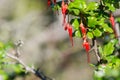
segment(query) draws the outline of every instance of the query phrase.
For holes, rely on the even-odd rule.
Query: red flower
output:
[[[87,31],[82,22],[80,25],[80,27],[83,37],[83,39],[86,38],[86,33]]]
[[[81,31],[83,35],[86,35],[86,29],[83,24],[82,22],[80,25]]]
[[[85,38],[83,42],[83,47],[85,48],[87,55],[87,60],[89,64],[90,61],[90,54],[89,56],[90,44],[89,43]]]
[[[65,15],[68,8],[68,5],[64,3],[66,2],[62,1],[61,10],[62,8],[62,14]]]
[[[90,45],[86,39],[84,39],[83,46],[85,49],[87,53],[90,49]]]
[[[68,7],[67,3],[66,5],[64,1],[62,1],[61,8],[63,16],[63,26],[66,22],[66,15]]]
[[[116,38],[118,37],[115,27],[115,20],[113,15],[111,14],[110,13],[110,18],[109,19],[111,24]]]
[[[49,0],[47,1],[48,7],[51,5],[51,0]]]
[[[65,23],[64,30],[66,31],[68,29],[69,25],[69,23],[67,23],[66,25]]]
[[[66,25],[66,27],[68,31],[69,35],[72,45],[73,47],[73,43],[72,32],[73,32],[72,27],[68,22]]]
[[[113,28],[115,25],[115,20],[112,14],[110,14],[110,22]]]

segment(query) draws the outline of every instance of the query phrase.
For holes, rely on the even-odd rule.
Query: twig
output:
[[[21,60],[17,57],[12,55],[13,54],[7,53],[6,56],[8,56],[8,57],[13,59],[17,61],[17,63],[18,61],[20,65],[21,64],[27,72],[30,72],[34,74],[38,77],[43,80],[54,80],[48,77],[38,70],[35,69],[28,66]]]
[[[20,57],[21,53],[20,54],[19,48],[25,43],[21,40],[18,40],[15,44],[15,51],[16,51],[15,55],[16,57]]]
[[[98,61],[99,63],[101,59],[100,56],[98,49],[97,44],[96,38],[95,38],[91,40],[94,41],[91,43],[93,43],[92,47],[93,46],[89,52],[94,51]]]
[[[96,39],[93,39],[94,45],[94,49],[98,62],[100,62],[100,58],[101,60],[100,56],[97,45],[97,43]]]

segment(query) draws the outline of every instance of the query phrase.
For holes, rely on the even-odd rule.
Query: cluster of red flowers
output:
[[[63,17],[63,23],[64,29],[66,32],[67,30],[70,38],[70,42],[71,41],[73,47],[73,35],[72,32],[73,34],[73,30],[72,26],[69,21],[69,17],[68,20],[68,22],[66,22],[66,16],[68,13],[68,2],[66,2],[63,0],[62,1],[61,6],[61,10]],[[85,48],[87,55],[88,62],[90,62],[89,49],[90,51],[90,45],[87,39],[87,29],[85,25],[84,25],[82,21],[81,22],[79,26],[80,29],[82,34],[83,43],[83,47]],[[115,21],[113,16],[111,12],[110,14],[110,18],[109,19],[113,29],[115,36],[117,37],[116,31],[115,28]],[[51,6],[53,3],[55,5],[56,4],[56,0],[48,0],[47,4],[48,2],[48,6]]]
[[[73,30],[71,25],[68,21],[68,23],[66,23],[66,17],[68,6],[68,4],[63,1],[65,0],[62,0],[61,9],[63,17],[63,23],[64,29],[68,31],[69,35],[72,45],[73,47],[73,41],[72,34]]]
[[[61,10],[63,17],[63,23],[64,29],[66,32],[67,30],[70,38],[70,42],[71,41],[73,47],[73,35],[72,32],[73,34],[73,29],[71,24],[69,23],[69,19],[67,23],[66,21],[66,17],[68,9],[68,3],[67,3],[63,0],[62,0],[61,9]],[[83,43],[83,47],[85,48],[87,55],[88,62],[90,62],[89,52],[90,48],[90,45],[88,41],[87,42],[87,37],[86,36],[87,30],[83,23],[81,21],[80,25],[80,29],[82,33]],[[48,6],[52,5],[51,4],[51,0],[48,0]],[[56,0],[54,0],[54,4],[56,4]]]
[[[87,40],[86,34],[87,30],[82,22],[80,23],[80,27],[82,34],[83,42],[83,46],[85,49],[87,54],[87,58],[88,64],[90,62],[90,58],[89,54],[90,46],[89,42]]]

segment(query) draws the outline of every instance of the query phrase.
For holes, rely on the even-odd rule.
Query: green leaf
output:
[[[103,26],[103,30],[106,32],[113,33],[112,27],[111,29],[107,24],[104,24]]]
[[[56,6],[55,4],[53,8],[51,9],[55,10],[53,11],[60,10],[60,7],[57,3]]]
[[[3,79],[4,80],[8,80],[8,76],[4,70],[0,70],[0,74]]]
[[[120,24],[120,18],[116,18],[116,19]]]
[[[95,25],[99,24],[97,22],[97,18],[93,17],[88,17],[88,26],[91,27],[95,27]]]
[[[81,33],[78,29],[76,32],[75,30],[75,37],[81,38]]]
[[[70,14],[77,16],[80,14],[80,10],[78,10],[80,9],[70,8],[68,9]]]
[[[105,24],[105,18],[103,16],[102,19],[101,17],[99,21],[97,21],[98,25],[102,26],[103,25]]]
[[[118,40],[117,39],[113,39],[109,42],[111,42],[115,45],[116,44],[118,44]]]
[[[80,13],[79,9],[73,9],[73,11],[75,15],[79,15]]]
[[[70,8],[83,10],[87,7],[85,1],[80,0],[76,0],[72,2],[68,5],[68,11]]]
[[[5,53],[5,51],[4,50],[0,50],[0,58],[3,58]]]
[[[103,34],[102,33],[99,29],[95,29],[93,32],[94,36],[99,37]]]
[[[100,54],[102,55],[103,54],[103,50],[101,46],[99,46],[98,49]]]
[[[98,7],[98,3],[94,2],[90,2],[87,7],[87,11],[92,10],[96,10]]]
[[[109,43],[105,45],[103,49],[104,50],[103,54],[104,52],[104,55],[109,55],[113,53],[114,49],[114,43],[113,42],[109,42]]]
[[[4,48],[6,50],[10,48],[14,47],[14,43],[9,41],[10,42],[5,43]]]
[[[12,66],[13,70],[17,73],[19,73],[23,72],[23,68],[22,70],[23,66],[21,64],[17,64]]]
[[[113,4],[107,3],[106,4],[106,5],[109,9],[111,11],[115,11],[115,8]]]
[[[90,40],[91,39],[94,37],[92,32],[87,32],[87,36]]]
[[[72,25],[74,28],[74,29],[78,30],[79,28],[79,22],[77,18],[75,19],[74,20],[72,24]]]

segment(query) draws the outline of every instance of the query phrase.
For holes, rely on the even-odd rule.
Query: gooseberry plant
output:
[[[73,40],[73,38],[82,38],[83,42],[79,45],[83,45],[83,47],[86,51],[87,55],[87,60],[89,64],[90,62],[90,58],[89,53],[92,51],[94,51],[97,58],[97,62],[99,63],[93,66],[97,69],[95,71],[94,78],[96,80],[108,80],[112,78],[112,80],[119,80],[120,78],[120,56],[120,46],[118,38],[119,38],[119,30],[116,30],[116,25],[115,27],[116,22],[115,19],[115,15],[113,15],[113,13],[115,10],[120,8],[120,1],[118,0],[97,0],[97,2],[87,2],[87,0],[64,0],[56,2],[55,2],[52,0],[50,0],[51,3],[47,6],[52,7],[53,11],[55,11],[55,12],[60,10],[63,16],[63,23],[62,25],[64,30],[68,32],[72,46],[75,46]],[[51,4],[51,6],[49,5]],[[70,17],[71,16],[73,17]]]
[[[61,11],[63,17],[62,21],[63,21],[62,25],[64,30],[67,31],[71,42],[72,46],[76,46],[74,44],[74,38],[80,38],[84,41],[79,45],[82,45],[85,50],[87,55],[87,59],[88,63],[95,67],[94,74],[94,80],[119,80],[120,78],[120,43],[119,39],[120,35],[117,29],[120,27],[116,28],[116,23],[115,16],[113,13],[115,10],[120,8],[120,1],[118,0],[99,0],[96,2],[88,2],[85,0],[64,0],[60,1],[54,0],[48,0],[47,5],[48,3],[48,7],[50,7],[56,12]],[[19,57],[20,55],[19,48],[22,44],[22,42],[20,40],[18,43],[14,45],[13,43],[6,43],[0,42],[0,79],[2,75],[3,80],[10,80],[10,78],[4,69],[5,66],[9,66],[14,68],[15,73],[19,74],[27,72],[30,72],[34,74],[38,77],[43,80],[52,80],[52,79],[43,74],[39,69],[35,69],[34,67],[30,67],[25,64]],[[90,54],[93,50],[97,58],[97,64],[92,64],[90,58]],[[7,58],[10,58],[15,60],[17,61],[13,64],[10,59]],[[11,49],[15,52],[13,53],[15,54],[9,53],[9,49]],[[118,20],[118,22],[120,22],[120,18],[116,20]]]

